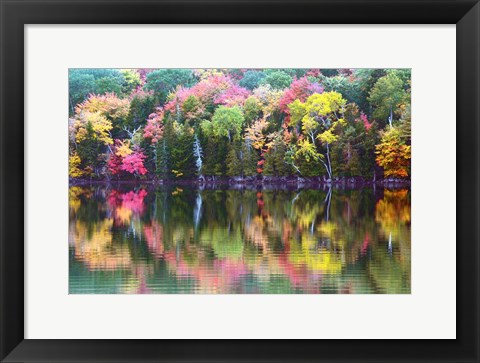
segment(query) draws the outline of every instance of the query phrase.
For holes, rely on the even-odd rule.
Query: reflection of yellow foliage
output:
[[[70,197],[69,202],[69,206],[75,214],[79,209],[81,205],[81,201],[77,198],[75,199],[71,199]]]
[[[245,231],[245,237],[253,242],[252,243],[258,246],[262,246],[265,252],[268,247],[268,237],[265,230],[265,223],[264,219],[260,216],[256,215],[252,219],[250,223],[244,227]]]
[[[407,189],[393,191],[387,190],[384,191],[384,198],[377,202],[375,210],[375,221],[379,223],[385,236],[392,234],[393,239],[398,240],[400,232],[407,229],[401,227],[410,224],[411,212],[411,207]]]
[[[321,223],[318,229],[321,233],[324,236],[333,239],[334,235],[334,234],[337,229],[336,225],[330,221],[326,221],[326,222]]]
[[[171,193],[173,197],[174,196],[180,194],[183,192],[183,189],[178,187],[176,187],[176,189]],[[177,174],[175,170],[173,170],[171,171],[175,173],[177,177],[183,175],[183,173],[179,173]]]
[[[126,208],[122,206],[120,206],[115,209],[115,215],[117,220],[121,221],[122,224],[127,224],[130,222],[132,215],[132,211],[130,208]]]
[[[73,186],[69,188],[69,206],[74,213],[76,213],[80,207],[81,203],[80,196],[82,196],[86,198],[91,198],[92,194],[92,190],[90,188],[86,188],[77,186]]]
[[[112,270],[126,268],[131,265],[131,258],[129,250],[126,246],[112,246],[112,234],[111,229],[113,225],[113,219],[106,219],[100,222],[89,224],[90,230],[87,229],[87,225],[77,219],[74,229],[70,233],[73,242],[75,253],[75,257],[79,260],[85,263],[88,268],[92,270]]]
[[[69,188],[69,207],[76,213],[80,207],[81,206],[81,202],[79,198],[79,197],[83,192],[82,188],[74,186]]]
[[[291,252],[289,256],[290,262],[297,265],[304,265],[311,270],[316,271],[320,271],[327,274],[333,274],[340,273],[343,265],[341,255],[333,251],[327,249],[323,247],[319,247],[315,236],[307,233],[302,235],[301,242],[296,241],[291,244]]]
[[[293,216],[295,216],[296,221],[299,227],[308,229],[323,210],[323,204],[319,203],[310,203],[308,202],[304,204],[297,203],[293,206],[292,211]]]

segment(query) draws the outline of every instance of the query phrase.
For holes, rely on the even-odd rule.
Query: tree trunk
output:
[[[332,174],[331,163],[329,153],[329,145],[327,142],[326,146],[327,150],[327,154],[328,170],[329,178],[332,179]]]

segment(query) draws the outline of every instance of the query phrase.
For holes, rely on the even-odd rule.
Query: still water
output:
[[[74,294],[159,294],[172,293],[203,294],[335,294],[339,293],[368,294],[372,293],[391,294],[410,293],[411,283],[410,195],[409,189],[368,189],[356,190],[320,189],[296,190],[278,189],[262,190],[206,189],[200,190],[190,186],[124,186],[72,186],[69,190],[69,293]]]

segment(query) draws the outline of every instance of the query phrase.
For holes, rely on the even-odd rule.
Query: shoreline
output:
[[[199,187],[204,187],[253,188],[251,187],[262,188],[276,187],[283,188],[336,188],[340,189],[381,188],[410,188],[411,183],[410,179],[393,178],[379,179],[375,180],[361,177],[337,177],[330,180],[323,177],[298,177],[294,176],[282,177],[266,176],[260,177],[256,176],[252,177],[213,177],[210,176],[193,179],[183,179],[179,180],[171,179],[133,179],[129,180],[121,179],[100,179],[102,180],[75,178],[69,178],[69,186],[96,185],[145,185],[158,186],[191,185]]]

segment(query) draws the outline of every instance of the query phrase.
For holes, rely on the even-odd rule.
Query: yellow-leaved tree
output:
[[[308,162],[311,159],[320,161],[323,164],[330,179],[332,178],[332,168],[330,156],[330,146],[338,139],[337,130],[345,124],[343,117],[346,101],[339,92],[326,92],[321,94],[315,93],[308,97],[304,104],[297,99],[289,105],[292,126],[300,127],[303,139],[298,142],[295,153],[296,157],[304,157]]]
[[[112,152],[111,146],[114,142],[111,133],[114,124],[118,124],[128,115],[129,109],[129,101],[125,99],[121,99],[111,92],[104,95],[91,95],[82,103],[78,105],[75,110],[75,114],[70,121],[70,139],[75,146],[76,152],[71,155],[69,175],[73,177],[87,176],[93,173],[99,174],[106,161],[108,158],[108,154]]]

